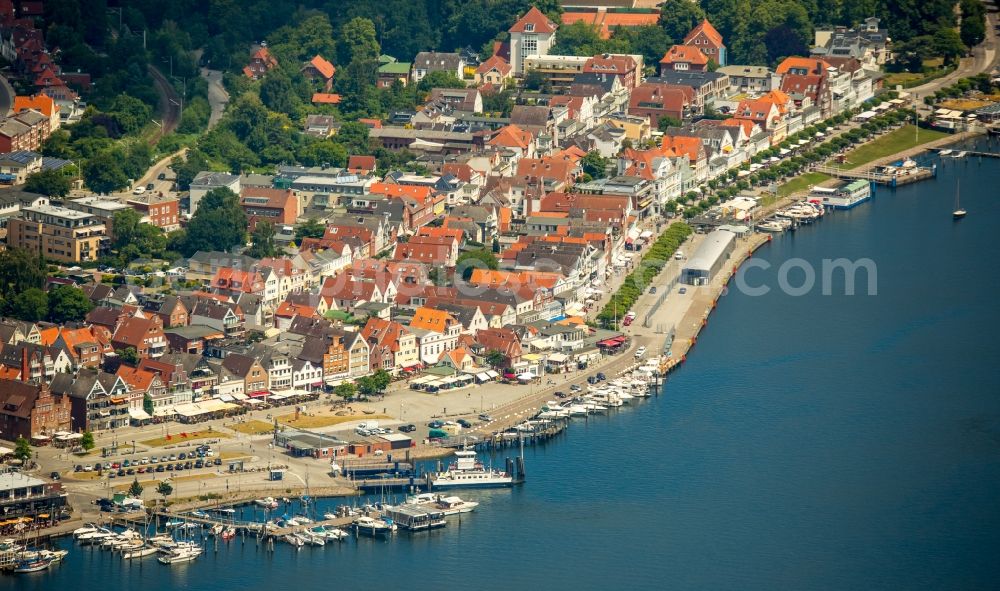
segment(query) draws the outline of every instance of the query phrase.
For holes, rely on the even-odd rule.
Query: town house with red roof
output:
[[[675,85],[651,83],[646,82],[638,86],[630,95],[628,113],[632,115],[649,118],[651,127],[657,127],[661,117],[670,117],[682,121],[692,116],[696,112],[694,91],[690,87]]]
[[[331,90],[336,69],[332,64],[320,55],[316,55],[310,60],[302,64],[300,71],[304,76],[312,80],[317,80],[322,81],[323,90],[327,91]]]
[[[243,72],[246,77],[255,80],[262,78],[268,72],[279,65],[277,61],[264,44],[260,46],[255,47],[251,54],[248,64],[243,68]]]
[[[831,101],[829,83],[828,64],[821,59],[797,57],[788,57],[776,68],[776,73],[781,76],[781,90],[789,96],[799,110],[814,104],[819,107],[824,118],[830,114]]]
[[[587,59],[583,67],[582,73],[591,73],[617,77],[624,88],[631,89],[641,83],[642,71],[642,61],[640,57],[620,54],[599,54]]]
[[[167,344],[160,318],[156,315],[144,315],[138,312],[136,315],[124,318],[117,326],[111,338],[111,344],[115,351],[121,351],[130,347],[134,348],[140,358],[158,358],[166,352]]]
[[[420,361],[426,365],[432,365],[436,363],[443,352],[454,349],[462,329],[461,324],[447,312],[424,306],[417,309],[409,325],[410,331],[415,334],[419,350]]]
[[[722,36],[708,20],[705,19],[687,34],[684,40],[684,45],[692,46],[698,49],[709,59],[713,61],[719,66],[727,66],[727,49]]]
[[[697,48],[693,46],[683,45],[673,45],[666,53],[660,61],[660,73],[675,71],[680,72],[703,72],[708,70],[709,58]]]
[[[480,63],[476,70],[475,81],[480,87],[487,86],[494,90],[503,90],[512,78],[513,68],[505,59],[498,55],[494,55]]]
[[[240,192],[240,205],[248,217],[248,228],[252,232],[260,221],[267,221],[276,227],[284,225],[293,225],[300,213],[299,202],[296,194],[290,189],[284,189],[253,187],[243,187]]]

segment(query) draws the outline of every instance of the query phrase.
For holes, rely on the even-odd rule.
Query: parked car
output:
[[[126,474],[126,473],[125,469],[120,469],[117,471],[117,475],[120,476],[125,476]]]
[[[492,421],[492,417],[489,414],[483,413],[478,416],[479,420],[486,422]]]
[[[149,463],[149,459],[145,457],[141,458],[139,463],[143,465],[144,465]]]
[[[111,470],[108,474],[108,478],[114,478],[117,476],[116,472],[112,471]]]
[[[175,461],[178,459],[176,455],[175,454],[171,454],[168,459],[170,460],[168,461]]]
[[[470,428],[473,424],[464,419],[459,419],[458,418],[457,423],[464,428]]]
[[[145,187],[139,186],[138,186],[133,190],[133,194],[138,195],[144,194],[146,191]]]
[[[161,473],[165,471],[165,467],[162,464],[157,466],[156,467],[155,471],[159,473]]]
[[[655,286],[651,286],[649,290],[649,293],[652,294],[656,294],[657,292],[657,290]]]
[[[606,380],[606,376],[604,373],[600,372],[598,372],[595,377],[596,377],[598,381],[602,381]]]
[[[74,468],[74,472],[80,472],[84,470],[84,467],[81,465],[76,465]]]
[[[172,464],[167,464],[164,468],[168,471],[173,471],[174,469],[174,465]]]
[[[591,375],[593,376],[588,376],[587,381],[589,384],[593,385],[598,383],[599,381],[596,376]]]
[[[154,184],[152,183],[148,183],[145,188],[147,192],[148,191],[152,191],[154,188]]]
[[[416,430],[416,426],[412,424],[406,424],[408,425],[403,425],[398,428],[400,432],[408,433],[413,432]]]
[[[135,475],[135,470],[134,468],[130,468],[126,470],[126,474],[129,475]]]
[[[570,390],[574,392],[578,392],[582,390],[581,386],[580,386],[576,384],[572,384],[569,388]]]
[[[567,396],[565,392],[560,391],[556,391],[555,393],[554,391],[554,396],[558,398],[563,398]]]
[[[187,454],[184,452],[180,452],[182,453],[178,454],[178,458],[176,458],[180,460],[184,460],[187,458]]]
[[[682,295],[687,293],[687,291],[686,287],[681,287],[679,290],[679,294],[683,294]]]
[[[428,427],[432,429],[440,429],[444,424],[443,422],[436,420],[435,420],[428,423]]]
[[[157,175],[157,180],[164,180],[166,179],[166,175],[165,173],[161,173]]]
[[[644,357],[646,353],[646,348],[645,346],[641,346],[636,350],[635,354],[635,358],[639,359],[640,358]]]
[[[218,466],[222,465],[222,459],[220,458],[215,458],[213,464],[214,462],[214,465]]]
[[[195,468],[203,468],[204,466],[204,461],[200,459],[196,461],[194,465]]]
[[[60,480],[61,477],[59,472],[57,471],[52,471],[50,474],[50,478],[53,480]]]

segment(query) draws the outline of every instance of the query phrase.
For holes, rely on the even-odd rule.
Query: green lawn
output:
[[[861,146],[847,154],[843,167],[848,169],[852,169],[899,152],[948,136],[949,134],[944,132],[922,128],[918,129],[913,125],[906,125],[901,128],[893,131]]]
[[[797,192],[809,189],[809,187],[831,178],[831,177],[825,174],[816,172],[809,172],[794,178],[778,187],[778,197],[784,197]]]

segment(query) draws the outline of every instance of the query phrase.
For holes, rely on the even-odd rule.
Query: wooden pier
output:
[[[953,149],[950,154],[943,157],[948,157],[957,158],[956,154],[961,153],[963,154],[962,158],[971,158],[975,157],[984,158],[1000,158],[1000,153],[995,152],[977,151],[973,151]],[[941,152],[943,148],[935,148],[934,151]]]

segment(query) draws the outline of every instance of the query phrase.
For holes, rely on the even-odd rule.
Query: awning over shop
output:
[[[569,360],[569,356],[565,354],[559,353],[555,353],[548,356],[548,361],[554,363],[564,363]]]
[[[132,419],[139,420],[147,420],[153,418],[145,410],[141,409],[129,409],[129,414]]]
[[[223,394],[219,396],[219,399],[223,401],[224,402],[232,402],[234,401],[234,397],[228,394]]]
[[[196,403],[191,403],[179,405],[175,407],[176,414],[185,417],[192,417],[210,413],[229,410],[239,408],[237,405],[221,401],[221,400],[210,399]]]
[[[530,372],[525,372],[518,375],[517,374],[517,379],[525,381],[529,381],[535,378],[536,377],[533,373],[529,371]]]
[[[247,400],[248,398],[246,394],[240,393],[233,393],[232,396],[234,400],[238,401]]]

